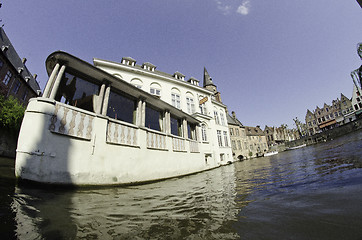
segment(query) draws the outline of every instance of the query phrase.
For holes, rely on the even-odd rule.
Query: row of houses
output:
[[[332,101],[331,106],[325,103],[321,108],[317,106],[315,110],[311,111],[308,108],[305,118],[305,130],[306,134],[310,136],[333,128],[354,121],[362,116],[362,92],[360,87],[356,84],[353,85],[352,98],[350,99],[345,96],[346,95],[341,94],[341,97],[336,99]]]

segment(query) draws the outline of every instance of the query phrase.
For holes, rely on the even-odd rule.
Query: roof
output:
[[[155,74],[155,75],[176,81],[182,84],[186,84],[189,86],[193,86],[191,87],[196,88],[205,92],[212,93],[211,91],[207,89],[197,85],[191,84],[190,82],[186,81],[182,81],[174,77],[174,74],[170,74],[160,71],[156,69],[154,71],[150,71],[143,69],[143,67],[141,65],[135,64],[135,66],[126,65],[119,62],[115,62],[113,61],[96,58],[93,58],[93,61],[94,65],[98,67],[98,66],[106,64],[108,65],[109,64],[114,66],[115,67],[120,67],[124,68],[125,67],[131,69],[136,69],[148,74]]]
[[[230,125],[236,125],[238,126],[243,127],[243,124],[236,118],[234,118],[228,114],[226,115],[227,119],[227,123]]]
[[[264,132],[259,128],[261,127],[252,127],[246,126],[245,128],[245,132],[247,136],[265,136]]]
[[[57,51],[48,56],[46,62],[46,66],[48,75],[50,75],[56,63],[58,62],[62,64],[65,64],[70,71],[78,72],[86,75],[93,78],[95,80],[102,82],[105,80],[111,82],[113,87],[120,89],[124,92],[133,97],[137,99],[144,99],[148,103],[155,107],[160,108],[158,109],[168,110],[171,114],[181,118],[183,118],[192,123],[200,123],[200,121],[188,114],[179,109],[176,108],[166,102],[151,94],[145,91],[139,89],[131,84],[96,67],[87,62],[69,54],[61,51]]]
[[[212,81],[212,79],[208,73],[205,67],[204,68],[204,78],[203,87],[210,85],[214,85]]]
[[[6,57],[14,68],[14,69],[18,71],[19,75],[23,78],[34,92],[37,93],[38,90],[40,90],[40,86],[21,59],[17,53],[14,47],[7,36],[3,28],[1,26],[0,29],[0,42],[1,50],[2,54]],[[23,70],[19,74],[19,69]]]

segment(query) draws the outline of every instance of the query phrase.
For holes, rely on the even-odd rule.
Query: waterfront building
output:
[[[355,115],[358,119],[359,118],[362,116],[362,92],[360,87],[354,84],[353,87],[352,99],[351,104],[353,107],[354,112],[355,110]]]
[[[342,112],[342,121],[338,121],[342,124],[346,124],[346,123],[354,121],[356,118],[355,119],[355,114],[352,105],[352,101],[343,94],[341,92],[340,108],[340,112]]]
[[[282,144],[286,142],[292,141],[297,139],[298,137],[297,131],[294,129],[288,129],[286,125],[283,125],[279,127],[273,127],[265,126],[264,131],[264,133],[266,137],[267,143],[269,148],[276,145]]]
[[[230,133],[231,143],[234,159],[240,160],[248,158],[249,154],[249,146],[248,139],[245,132],[245,128],[242,123],[238,120],[234,111],[233,111],[231,117],[228,113],[227,116],[227,121]]]
[[[305,118],[307,129],[307,134],[310,136],[335,127],[354,121],[356,118],[356,110],[360,109],[357,101],[361,99],[358,96],[359,93],[356,86],[354,86],[352,97],[352,100],[348,99],[345,95],[341,93],[341,98],[332,101],[332,105],[324,104],[323,108],[316,107],[316,108],[313,112],[308,109]]]
[[[40,95],[40,88],[38,83],[36,80],[36,75],[32,75],[28,69],[26,65],[26,58],[21,59],[15,49],[2,27],[0,27],[0,90],[0,94],[6,97],[12,96],[17,99],[18,99],[21,104],[25,106],[27,105],[29,99]]]
[[[249,156],[254,157],[262,156],[264,153],[268,151],[268,147],[266,137],[264,133],[261,129],[260,126],[253,127],[247,126],[245,126],[245,131],[248,142],[247,141],[248,145]]]
[[[116,62],[94,58],[93,62],[95,66],[122,80],[131,84],[142,90],[151,94],[190,115],[201,122],[195,127],[193,139],[201,143],[201,151],[205,153],[205,158],[212,158],[221,164],[233,161],[230,138],[226,116],[227,109],[221,100],[221,95],[205,67],[204,72],[203,86],[200,86],[200,81],[192,76],[187,81],[185,75],[178,71],[172,74],[165,73],[156,69],[156,65],[148,62],[137,64],[136,60],[130,57],[123,57],[121,62]],[[187,132],[191,131],[187,123],[170,116],[171,124],[176,123],[170,127],[172,134],[179,136],[187,136]],[[152,128],[157,131],[165,131],[157,126],[153,127],[152,124],[145,127]],[[158,106],[151,106],[156,112]],[[184,129],[185,133],[180,133],[180,129]],[[162,118],[166,117],[161,114]],[[123,114],[119,111],[118,114]]]

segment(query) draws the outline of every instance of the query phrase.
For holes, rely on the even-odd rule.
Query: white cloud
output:
[[[240,7],[238,7],[236,12],[243,15],[247,15],[249,12],[251,5],[250,6],[250,1],[248,0],[244,0],[241,5],[238,6]]]
[[[232,10],[232,6],[225,4],[226,3],[220,0],[216,0],[217,8],[225,15],[226,15],[230,14]]]

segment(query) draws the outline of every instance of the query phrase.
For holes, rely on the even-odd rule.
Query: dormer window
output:
[[[193,85],[198,86],[199,86],[199,80],[196,79],[192,77],[187,81]]]
[[[145,63],[143,63],[142,68],[146,70],[154,72],[156,67],[156,66],[151,63],[147,62]]]
[[[1,48],[2,51],[5,52],[9,49],[9,46],[3,45]]]
[[[131,66],[135,66],[136,64],[136,60],[130,57],[123,57],[121,63],[127,65]]]
[[[25,68],[19,67],[18,70],[19,75],[24,69]]]
[[[185,75],[183,75],[183,74],[179,72],[175,72],[173,76],[174,77],[179,80],[180,80],[184,81],[185,77]]]

